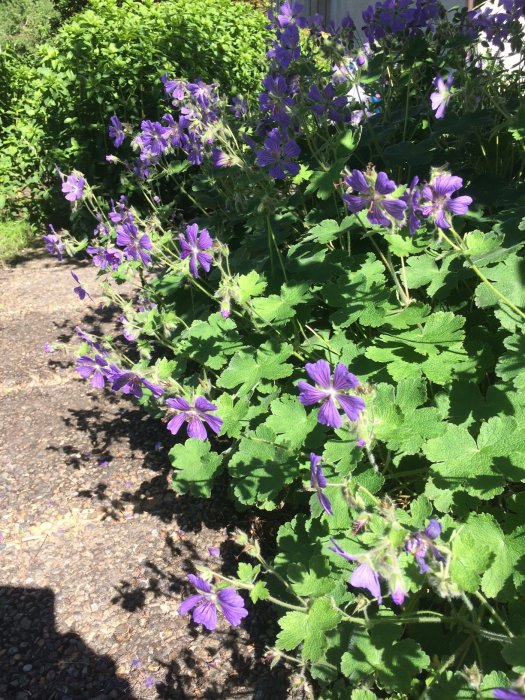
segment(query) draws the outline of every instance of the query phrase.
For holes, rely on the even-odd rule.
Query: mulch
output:
[[[290,671],[279,665],[272,671],[264,660],[265,646],[274,640],[275,626],[270,608],[255,606],[241,628],[231,629],[223,622],[212,634],[177,614],[178,604],[191,592],[186,577],[200,561],[226,572],[234,571],[239,554],[229,534],[238,526],[250,528],[250,514],[237,514],[226,497],[225,484],[219,484],[210,502],[177,495],[170,489],[170,467],[167,453],[174,440],[161,423],[150,419],[125,397],[93,390],[73,369],[77,341],[75,327],[116,332],[112,309],[102,308],[93,269],[77,262],[58,262],[41,252],[31,252],[11,267],[0,269],[0,559],[0,700],[72,700],[118,698],[187,698],[280,700],[304,695],[289,688]],[[82,302],[74,295],[71,270],[75,271],[95,300]],[[45,353],[44,343],[63,342],[64,350]],[[209,547],[220,547],[221,557],[211,556]]]

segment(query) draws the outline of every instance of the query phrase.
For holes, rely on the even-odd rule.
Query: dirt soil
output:
[[[161,423],[149,419],[127,398],[94,389],[74,371],[74,358],[78,342],[74,327],[105,332],[115,328],[114,313],[102,307],[93,268],[71,261],[60,262],[36,251],[0,273],[0,700],[72,700],[118,698],[187,698],[280,700],[297,696],[289,688],[289,673],[279,665],[272,671],[264,661],[264,646],[274,639],[275,629],[269,609],[256,605],[242,627],[232,630],[224,622],[211,634],[176,612],[181,600],[192,592],[186,578],[198,561],[231,573],[239,554],[229,535],[236,526],[250,527],[249,515],[237,515],[219,487],[211,502],[177,496],[169,487],[170,471],[167,452],[174,440]],[[81,302],[73,292],[73,269],[95,300]],[[66,351],[44,352],[45,343],[64,342]],[[220,547],[220,557],[210,556],[209,547]]]

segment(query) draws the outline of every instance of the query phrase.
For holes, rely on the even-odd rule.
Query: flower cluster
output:
[[[442,4],[437,0],[385,0],[376,2],[374,6],[369,6],[363,13],[363,19],[365,23],[364,30],[369,42],[376,42],[380,39],[401,34],[405,36],[414,36],[426,31],[432,31],[442,11]]]
[[[367,218],[370,223],[389,228],[394,224],[398,226],[407,225],[412,236],[421,225],[421,216],[428,218],[440,229],[445,230],[451,228],[451,215],[465,215],[472,201],[470,196],[451,197],[455,192],[463,186],[462,178],[437,171],[428,184],[419,187],[419,179],[415,176],[410,186],[399,197],[394,195],[398,187],[383,171],[376,174],[374,170],[362,171],[354,169],[350,175],[344,178],[345,191],[342,198],[348,210],[353,213],[367,211]]]

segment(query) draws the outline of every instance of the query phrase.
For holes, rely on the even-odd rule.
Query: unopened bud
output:
[[[477,691],[479,690],[483,679],[482,675],[476,663],[474,662],[471,667],[465,667],[462,674],[469,684],[471,688]]]

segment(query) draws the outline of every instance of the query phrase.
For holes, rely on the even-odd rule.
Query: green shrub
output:
[[[21,250],[29,245],[33,239],[33,233],[29,222],[25,219],[8,219],[6,220],[0,220],[0,264],[9,261],[19,254]]]
[[[54,202],[45,188],[54,182],[54,164],[67,171],[74,162],[96,184],[104,171],[104,159],[109,150],[107,127],[110,116],[116,112],[122,120],[137,124],[147,114],[149,119],[160,116],[169,107],[162,94],[161,76],[165,73],[216,82],[229,94],[254,91],[259,86],[265,43],[265,17],[248,4],[221,0],[167,0],[158,4],[150,0],[139,3],[132,0],[91,0],[90,7],[62,26],[54,40],[40,47],[35,68],[25,68],[25,92],[12,105],[3,134],[0,161],[0,188],[11,189],[10,203],[14,202],[14,195],[27,186],[32,189],[32,205],[41,207],[43,198]]]
[[[53,26],[59,19],[59,14],[52,0],[5,0],[0,6],[0,48],[8,43],[15,45],[18,50],[27,51],[32,51],[36,45],[48,39],[51,33]]]

